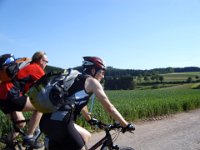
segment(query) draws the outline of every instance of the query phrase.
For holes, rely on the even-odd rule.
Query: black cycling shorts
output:
[[[13,99],[0,100],[0,109],[6,114],[8,114],[14,111],[22,111],[25,106],[25,105],[27,101],[27,96],[20,96],[20,97]]]
[[[60,121],[52,120],[50,119],[51,115],[52,114],[43,114],[43,115],[40,121],[40,128],[43,133],[47,136],[48,136],[50,142],[49,149],[50,150],[58,150],[56,149],[63,150],[67,149],[72,150],[80,150],[85,144],[83,139],[79,133],[75,128],[73,118],[74,118],[71,114],[69,121]],[[51,143],[52,142],[54,143]]]

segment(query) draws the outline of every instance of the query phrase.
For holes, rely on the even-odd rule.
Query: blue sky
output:
[[[74,67],[81,65],[83,56],[98,56],[104,59],[107,65],[117,68],[126,69],[148,69],[170,67],[200,66],[200,0],[0,0],[0,54],[9,53],[13,53],[18,57],[26,56],[30,58],[35,51],[44,50],[48,54],[49,60],[49,65],[65,68]]]

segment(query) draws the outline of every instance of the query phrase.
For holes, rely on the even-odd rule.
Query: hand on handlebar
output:
[[[122,133],[125,133],[127,131],[134,131],[135,129],[134,125],[130,123],[126,126],[127,127],[122,128]]]
[[[88,121],[87,121],[91,126],[96,125],[98,125],[96,124],[100,121],[96,120],[98,119],[92,118]]]

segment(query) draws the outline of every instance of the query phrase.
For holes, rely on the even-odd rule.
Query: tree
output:
[[[147,82],[149,81],[149,77],[148,76],[144,76],[144,81]]]
[[[200,77],[197,75],[194,77],[198,80]]]
[[[164,77],[163,76],[159,76],[159,81],[162,83],[164,81]]]
[[[137,77],[137,80],[140,84],[142,81],[142,75],[140,73]]]
[[[188,77],[186,82],[189,83],[193,82],[192,81],[192,77]]]

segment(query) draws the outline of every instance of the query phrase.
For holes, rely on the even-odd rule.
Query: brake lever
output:
[[[129,133],[134,134],[134,132],[132,131],[128,131]]]

